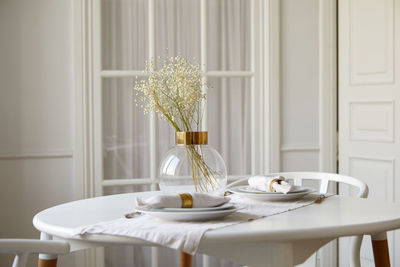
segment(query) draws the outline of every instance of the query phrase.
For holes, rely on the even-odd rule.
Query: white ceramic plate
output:
[[[245,186],[240,186],[236,189],[246,193],[250,193],[265,194],[284,194],[280,192],[268,192],[262,191],[255,189],[251,188],[251,187],[247,185]],[[302,186],[298,186],[294,185],[293,187],[292,185],[292,191],[287,193],[288,194],[290,194],[304,192],[311,189]]]
[[[282,201],[295,200],[303,197],[306,195],[311,193],[315,191],[316,190],[311,189],[307,189],[307,191],[297,192],[298,193],[285,194],[281,193],[275,194],[255,193],[252,193],[244,192],[238,188],[241,188],[239,187],[235,187],[229,190],[236,194],[247,198],[252,199],[264,201]]]
[[[158,209],[159,211],[172,212],[198,212],[205,211],[222,210],[232,208],[234,207],[234,205],[230,203],[225,203],[225,204],[215,207],[197,208],[166,208]]]
[[[139,208],[136,208],[137,211],[156,217],[160,219],[175,221],[201,221],[219,219],[237,211],[239,208],[235,206],[231,208],[221,210],[203,211],[198,211],[184,212],[178,211],[174,212],[170,211],[163,211],[159,209],[157,210],[143,210]]]

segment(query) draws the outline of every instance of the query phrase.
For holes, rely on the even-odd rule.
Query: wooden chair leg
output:
[[[57,259],[40,259],[39,257],[38,263],[38,267],[56,267],[57,265]]]
[[[192,267],[192,255],[186,253],[182,251],[180,253],[180,267]]]
[[[390,259],[388,246],[386,232],[377,234],[371,236],[371,239],[373,250],[375,265],[377,267],[390,267]]]

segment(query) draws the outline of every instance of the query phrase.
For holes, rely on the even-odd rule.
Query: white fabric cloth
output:
[[[178,208],[182,207],[182,200],[179,194],[164,194],[160,195],[156,195],[146,199],[144,199],[137,197],[136,200],[136,206],[146,209],[172,208]],[[229,197],[222,196],[203,193],[192,192],[191,194],[193,201],[193,208],[199,208],[214,207],[219,206],[230,201]]]
[[[286,194],[292,190],[293,186],[287,182],[286,182],[284,177],[282,176],[271,177],[263,176],[253,176],[248,179],[248,183],[251,188],[262,191],[269,192],[274,192],[273,190],[271,191],[271,182],[273,182],[272,184],[272,188],[277,192],[281,192],[285,194]],[[280,181],[278,182],[274,181],[275,179],[279,179]]]
[[[120,218],[114,220],[86,226],[75,229],[74,235],[95,234],[103,234],[130,237],[137,238],[174,249],[183,251],[190,254],[194,255],[196,252],[202,237],[207,230],[216,229],[243,222],[255,219],[285,212],[306,206],[314,203],[317,197],[316,195],[309,195],[303,198],[293,202],[263,202],[245,199],[233,194],[230,202],[243,206],[244,208],[220,220],[201,222],[175,222],[165,221],[154,218],[149,215],[143,215],[130,219],[125,219],[122,213]]]

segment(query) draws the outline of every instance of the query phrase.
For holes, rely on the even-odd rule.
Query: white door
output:
[[[400,0],[339,0],[339,149],[339,172],[358,178],[367,183],[370,189],[369,198],[391,202],[398,201],[400,190],[398,184],[400,180],[400,112],[399,108],[400,100]],[[388,234],[389,243],[392,266],[400,266],[400,247],[394,245],[400,241],[400,233],[394,232]],[[374,266],[370,238],[365,236],[361,252],[362,266]],[[347,257],[347,240],[343,239],[340,243],[340,266],[348,266]],[[354,193],[345,188],[340,188],[341,193]]]

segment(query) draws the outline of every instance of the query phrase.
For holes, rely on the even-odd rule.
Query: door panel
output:
[[[365,85],[372,84],[393,83],[394,76],[393,47],[394,28],[393,21],[394,0],[384,0],[380,1],[374,0],[350,0],[342,1],[344,5],[348,5],[348,12],[349,16],[347,25],[349,32],[350,85]]]
[[[400,180],[399,170],[400,146],[399,129],[400,125],[399,116],[400,86],[399,82],[400,74],[399,41],[400,17],[399,0],[339,0],[339,127],[339,172],[358,178],[367,183],[370,189],[369,198],[391,202],[397,202],[399,191],[395,186]],[[361,254],[361,266],[373,266],[373,259],[370,238],[366,237],[363,242]],[[394,233],[388,234],[392,265],[400,264],[399,249],[394,246],[397,240]],[[347,238],[340,241],[340,266],[348,266]],[[354,194],[350,188],[340,187],[340,194]]]

